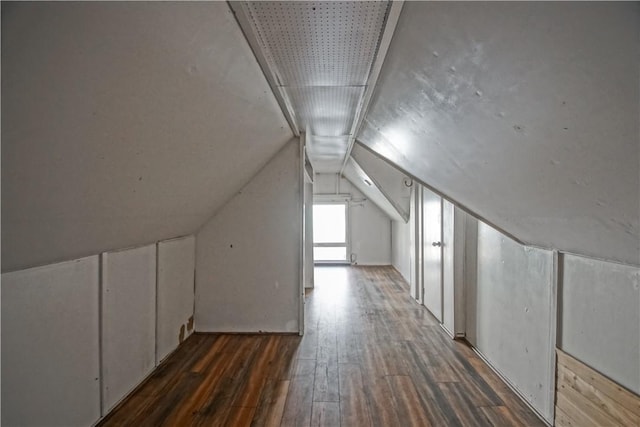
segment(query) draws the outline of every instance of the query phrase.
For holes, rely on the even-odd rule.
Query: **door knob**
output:
[[[442,243],[440,242],[432,242],[432,246],[435,247],[441,247],[442,245]]]

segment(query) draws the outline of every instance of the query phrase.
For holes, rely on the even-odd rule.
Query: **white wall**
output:
[[[534,408],[548,420],[552,420],[553,402],[551,397],[554,375],[552,362],[554,355],[554,345],[550,342],[556,324],[551,320],[554,313],[552,298],[555,291],[553,276],[554,272],[552,252],[523,246],[511,240],[487,225],[479,222],[477,241],[477,280],[473,283],[467,283],[467,338],[484,356],[520,393]]]
[[[100,418],[99,312],[99,256],[92,257],[26,270],[2,274],[2,426],[35,426],[39,425],[60,426],[88,426]]]
[[[299,332],[299,304],[301,292],[300,275],[302,234],[301,212],[302,211],[299,142],[293,139],[232,199],[209,220],[197,234],[195,320],[196,330],[200,332]]]
[[[355,144],[351,154],[353,158],[357,163],[373,181],[380,190],[389,200],[401,214],[405,219],[409,217],[410,201],[411,187],[406,185],[407,182],[412,182],[410,178],[375,154],[367,149],[365,145]]]
[[[156,244],[143,247],[102,254],[102,341],[103,407],[106,412],[111,409],[152,371],[155,366],[156,335]]]
[[[359,191],[352,189],[352,195],[354,199],[349,206],[351,230],[351,253],[355,264],[362,265],[391,265],[391,221],[388,216],[369,200],[358,202],[357,200],[363,197]]]
[[[632,2],[422,2],[405,2],[357,141],[464,207],[528,244],[636,265],[640,264],[640,145],[638,141],[640,102],[638,51],[640,3]]]
[[[406,223],[402,221],[392,221],[392,247],[391,254],[392,264],[400,273],[405,280],[409,283],[411,280],[411,253],[412,249],[411,244],[411,222]]]
[[[93,424],[134,388],[178,342],[178,320],[187,323],[193,312],[194,237],[190,236],[133,249],[126,249],[71,261],[2,274],[2,377],[3,425],[38,426],[42,425],[85,426]],[[162,330],[171,329],[171,336],[165,339]],[[156,259],[159,279],[156,283]],[[161,250],[156,258],[156,246]]]
[[[349,209],[351,232],[350,238],[351,244],[351,253],[355,258],[355,264],[364,265],[391,265],[391,220],[385,213],[366,197],[346,179],[339,178],[337,174],[316,174],[314,182],[314,194],[318,196],[337,194],[350,195]]]
[[[608,377],[635,392],[640,394],[640,297],[639,280],[640,272],[638,268],[565,254],[561,258],[563,262],[562,273],[559,284],[559,304],[560,308],[558,342],[560,348]]]
[[[194,232],[237,191],[293,136],[260,68],[226,2],[72,2],[2,3],[2,270],[11,271],[154,242]]]
[[[194,331],[193,318],[194,309],[195,239],[194,235],[158,243],[157,251],[158,263],[157,292],[157,323],[156,362],[160,362],[178,347],[180,343]]]
[[[335,194],[350,194],[352,187],[351,183],[337,174],[330,174],[316,173],[314,179],[314,194],[318,195]]]
[[[350,184],[361,192],[366,198],[372,202],[386,214],[392,220],[401,220],[403,221],[408,219],[408,214],[404,213],[401,214],[392,199],[383,193],[381,187],[377,184],[372,176],[368,175],[353,158],[349,158],[346,164],[342,176],[348,180]]]

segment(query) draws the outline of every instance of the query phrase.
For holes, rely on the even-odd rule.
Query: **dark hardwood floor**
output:
[[[307,294],[306,313],[306,333],[304,337],[281,335],[192,335],[143,385],[104,420],[101,426],[353,426],[539,426],[544,425],[475,354],[466,344],[450,339],[426,310],[410,299],[406,283],[392,267],[316,267],[316,288]]]

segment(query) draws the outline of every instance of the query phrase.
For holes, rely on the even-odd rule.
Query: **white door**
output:
[[[410,293],[413,298],[421,304],[423,303],[422,268],[422,205],[421,203],[422,187],[415,184],[414,189],[411,193],[410,206],[410,249],[410,269],[411,273],[410,278]]]
[[[425,188],[422,195],[423,217],[423,278],[424,294],[423,303],[430,312],[442,323],[442,243],[442,198]]]

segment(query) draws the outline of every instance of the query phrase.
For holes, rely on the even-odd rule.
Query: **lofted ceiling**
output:
[[[252,47],[295,134],[305,132],[309,156],[315,171],[322,173],[338,173],[345,165],[380,66],[399,12],[399,5],[384,1],[266,1],[230,2],[249,43]]]
[[[306,2],[75,2],[2,2],[2,267],[4,272],[192,233],[252,177],[292,136],[306,132],[307,150],[316,171],[351,174],[353,181],[371,180],[397,211],[401,204],[390,195],[400,180],[371,156],[372,152],[467,210],[526,243],[633,264],[640,264],[639,22],[640,6],[637,2]],[[349,161],[355,138],[365,149],[355,148],[354,162]]]
[[[411,189],[413,186],[413,180],[375,154],[363,147],[359,144],[355,144],[351,153],[351,157],[364,172],[367,173],[371,181],[381,192],[401,217],[404,222],[408,222],[410,215],[410,207]]]
[[[343,176],[367,198],[379,208],[391,219],[395,221],[401,221],[405,222],[409,219],[404,212],[400,212],[395,203],[395,199],[384,193],[383,190],[367,172],[351,157],[348,161],[344,169]]]
[[[2,269],[7,271],[60,261],[193,233],[293,137],[292,133],[228,5],[222,2],[2,2]]]
[[[632,264],[640,264],[640,102],[639,91],[640,3],[630,2],[406,2],[357,141],[453,201],[525,243]]]
[[[363,174],[378,183],[386,172],[369,159],[365,149],[355,163],[346,162],[352,152],[354,131],[360,144],[471,213],[526,244],[640,265],[640,146],[638,138],[639,106],[638,85],[639,3],[523,2],[243,2],[232,4],[239,21],[295,133],[307,131],[308,153],[317,172],[339,172],[361,185]],[[358,162],[366,160],[369,171]]]

